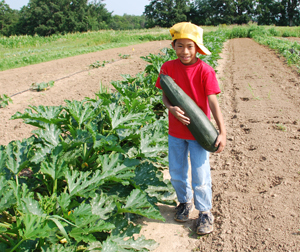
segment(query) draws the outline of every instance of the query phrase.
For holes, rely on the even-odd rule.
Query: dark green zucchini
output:
[[[205,114],[191,98],[177,85],[170,76],[161,74],[160,77],[160,83],[163,90],[172,105],[180,107],[184,111],[186,116],[190,118],[190,123],[187,127],[195,138],[198,143],[206,150],[210,152],[215,152],[219,147],[215,147],[215,143],[218,136],[218,132],[211,122]]]

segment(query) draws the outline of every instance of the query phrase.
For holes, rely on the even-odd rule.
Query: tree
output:
[[[108,29],[108,23],[112,15],[104,8],[105,4],[100,3],[104,0],[96,1],[90,4],[88,0],[30,0],[28,5],[23,7],[20,12],[20,18],[18,26],[18,30],[19,34],[27,34],[32,35],[37,34],[43,36],[47,36],[60,33],[81,32],[91,30]]]
[[[179,22],[188,21],[188,17],[190,9],[190,5],[189,0],[152,0],[148,6],[146,4],[144,14],[146,18],[146,27],[149,28],[156,26],[165,27],[170,27]]]
[[[112,16],[112,19],[110,23],[109,24],[109,28],[116,30],[123,30],[140,29],[145,28],[145,16],[141,16],[129,15],[125,14],[122,16],[116,15]]]
[[[291,26],[300,24],[300,0],[283,0],[279,1],[265,0],[259,0],[256,10],[257,20],[259,25],[269,25],[274,24],[280,26]]]
[[[192,17],[191,15],[192,22],[198,23],[202,25],[208,25],[231,24],[240,24],[247,23],[251,20],[254,13],[255,1],[247,0],[227,0],[223,1],[217,0],[196,0],[192,6],[191,11]]]
[[[0,1],[0,34],[5,36],[9,36],[13,34],[15,34],[15,25],[18,20],[18,12],[17,10],[13,10],[6,4],[4,0]]]

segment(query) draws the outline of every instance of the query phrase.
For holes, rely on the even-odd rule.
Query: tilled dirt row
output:
[[[300,80],[299,75],[286,66],[273,51],[256,43],[250,39],[232,39],[228,44],[223,53],[224,57],[222,68],[218,75],[223,94],[221,98],[221,105],[227,128],[227,143],[226,150],[220,155],[212,154],[212,167],[214,202],[214,207],[213,211],[216,218],[216,231],[211,235],[200,238],[199,251],[300,251],[300,223],[299,219],[300,211],[300,160],[299,156],[300,144]]]

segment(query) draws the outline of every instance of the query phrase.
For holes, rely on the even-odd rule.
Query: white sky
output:
[[[143,14],[146,5],[149,5],[150,1],[151,0],[105,0],[101,3],[105,4],[105,8],[110,12],[114,11],[113,12],[113,15],[121,15],[125,14],[132,15],[137,15],[139,16]],[[30,0],[4,0],[6,4],[8,4],[9,5],[11,9],[15,9],[20,10],[23,6],[28,4]]]

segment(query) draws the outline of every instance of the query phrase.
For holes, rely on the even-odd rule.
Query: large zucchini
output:
[[[176,84],[170,76],[161,74],[160,77],[160,83],[163,90],[172,105],[180,107],[190,119],[190,123],[187,127],[200,145],[206,150],[210,152],[215,152],[219,147],[215,147],[215,143],[218,136],[218,132],[205,114],[191,98]]]

